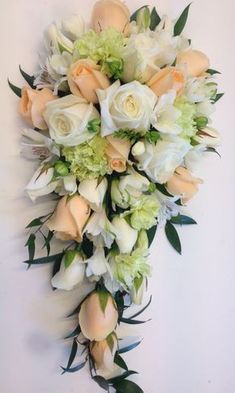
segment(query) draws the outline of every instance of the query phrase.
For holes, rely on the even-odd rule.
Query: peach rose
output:
[[[82,239],[82,232],[85,225],[90,215],[90,208],[88,204],[82,197],[77,194],[73,196],[65,196],[61,198],[51,218],[47,222],[46,224],[50,231],[56,231],[56,238],[67,241],[68,240],[75,240],[80,243]]]
[[[98,0],[94,6],[92,16],[92,25],[94,30],[98,33],[110,27],[114,28],[118,31],[124,33],[125,37],[129,34],[130,12],[126,5],[122,1],[118,0]]]
[[[176,62],[176,65],[185,65],[187,71],[190,76],[192,76],[196,77],[201,75],[202,74],[209,68],[210,64],[208,57],[203,53],[201,51],[189,49],[178,54]]]
[[[148,85],[158,97],[166,93],[170,90],[175,90],[178,95],[181,94],[184,88],[185,84],[185,78],[183,72],[174,67],[166,67],[158,72],[149,80]]]
[[[23,87],[21,93],[21,98],[19,104],[19,111],[22,116],[31,126],[39,128],[40,130],[44,130],[48,128],[46,123],[43,117],[43,113],[48,102],[58,98],[57,96],[54,96],[52,91],[47,88],[43,88],[42,90],[36,90],[29,87]]]
[[[109,167],[113,170],[120,173],[125,171],[126,169],[126,164],[129,154],[131,145],[129,141],[117,138],[110,136],[106,137],[106,139],[108,142],[105,153],[106,153],[108,160]]]
[[[68,73],[68,83],[71,91],[74,95],[83,97],[89,102],[98,103],[98,98],[96,94],[96,89],[105,89],[109,87],[110,83],[108,77],[100,71],[100,66],[93,61],[89,59],[79,60],[73,64],[72,64]]]
[[[83,335],[91,341],[103,341],[107,336],[113,332],[117,324],[118,318],[118,313],[116,304],[113,298],[109,292],[105,291],[99,292],[95,291],[90,294],[82,304],[78,317],[81,330]],[[100,296],[104,296],[103,295],[107,296],[106,301],[107,299],[105,310],[102,309],[101,306]]]
[[[101,341],[97,342],[98,341],[93,341],[90,345],[90,352],[97,368],[101,371],[104,372],[110,372],[113,370],[114,366],[114,357],[118,347],[117,342],[117,338],[115,334],[112,334],[108,336],[106,340]]]
[[[181,199],[183,203],[186,203],[197,193],[198,189],[198,184],[204,183],[201,179],[194,177],[186,168],[182,167],[178,167],[173,175],[168,181],[166,185],[168,190],[170,194],[175,195],[181,195],[182,197]]]

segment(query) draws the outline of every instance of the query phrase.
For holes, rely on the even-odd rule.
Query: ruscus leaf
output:
[[[18,87],[11,83],[9,79],[8,78],[8,83],[12,91],[19,97],[21,97],[21,88]]]
[[[174,28],[174,36],[177,36],[181,34],[186,24],[188,17],[189,9],[191,5],[191,2],[184,10],[176,22]]]
[[[175,228],[170,221],[167,221],[166,225],[165,226],[165,232],[168,240],[174,249],[175,249],[180,255],[182,250],[181,247],[181,243],[177,232]]]
[[[133,22],[131,21],[136,21],[137,15],[140,10],[146,7],[147,7],[147,5],[143,5],[145,6],[142,6],[134,12],[131,16],[130,21]]]
[[[116,352],[114,359],[114,363],[120,367],[121,368],[127,371],[128,369],[128,367],[125,362],[123,358],[117,353]]]
[[[29,86],[34,89],[37,87],[35,86],[34,85],[34,80],[35,80],[34,76],[31,76],[26,73],[21,67],[19,64],[19,69],[21,74],[26,81],[29,85]]]
[[[192,218],[185,215],[178,214],[177,216],[171,218],[170,221],[172,224],[187,225],[193,225],[198,223]]]
[[[161,19],[158,13],[157,12],[156,7],[155,6],[152,10],[150,18],[151,18],[150,27],[151,30],[155,30],[155,29],[158,25],[160,23]]]
[[[108,379],[108,381],[109,383],[114,385],[114,384],[118,383],[127,378],[131,375],[138,374],[136,371],[128,370],[126,371],[122,374],[119,376],[112,378]]]
[[[114,387],[117,391],[117,393],[144,393],[142,389],[135,383],[131,381],[127,380],[123,380],[118,383],[115,384]]]

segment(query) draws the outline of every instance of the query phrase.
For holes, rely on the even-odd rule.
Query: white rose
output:
[[[136,81],[120,86],[120,81],[116,81],[115,83],[105,90],[97,90],[97,93],[101,108],[101,132],[102,136],[108,135],[121,128],[126,128],[140,130],[148,130],[150,126],[150,118],[156,102],[156,97],[152,90]]]
[[[102,206],[103,200],[107,189],[108,183],[106,178],[105,178],[100,182],[99,183],[98,179],[87,180],[83,180],[79,185],[78,190],[79,194],[83,196],[89,203],[90,207],[95,211],[99,210]]]
[[[182,162],[184,157],[190,149],[191,147],[190,143],[183,139],[176,136],[170,136],[158,141],[156,145],[147,143],[146,141],[145,145],[146,149],[144,154],[137,157],[139,162],[138,167],[141,170],[145,171],[147,175],[153,182],[157,182],[161,184],[165,183],[173,174],[175,170]]]
[[[118,216],[115,216],[112,221],[112,223],[117,231],[116,242],[119,248],[120,253],[131,253],[132,250],[137,240],[138,235],[138,231],[134,229],[129,225],[125,219]]]
[[[94,135],[86,129],[89,121],[95,118],[99,118],[99,114],[95,107],[91,104],[88,104],[86,100],[80,97],[72,95],[69,95],[62,98],[49,102],[44,113],[44,117],[49,128],[49,132],[52,139],[57,143],[66,146],[75,146],[84,142],[92,138]],[[48,105],[52,103],[54,105]]]
[[[74,254],[71,254],[72,258],[72,262],[66,268],[66,254],[63,258],[61,264],[60,269],[51,280],[53,287],[60,289],[66,290],[70,290],[74,288],[74,286],[83,281],[84,277],[85,269],[85,265],[80,254],[74,252]]]
[[[85,24],[83,18],[79,15],[73,15],[69,17],[62,20],[61,25],[62,23],[62,29],[63,31],[68,37],[69,38],[74,41],[78,38],[85,33]]]
[[[180,37],[174,37],[172,31],[164,29],[164,25],[159,31],[151,31],[149,30],[145,32],[137,34],[132,34],[129,39],[123,53],[124,65],[123,75],[121,79],[125,82],[129,82],[136,79],[143,83],[147,82],[161,67],[172,64],[176,57],[179,48],[186,46]]]
[[[159,99],[154,109],[153,114],[151,118],[151,123],[155,129],[162,133],[167,134],[179,135],[182,131],[182,128],[177,124],[177,120],[181,117],[181,111],[174,107],[174,103],[176,96],[176,92],[172,90],[167,93],[162,95]]]

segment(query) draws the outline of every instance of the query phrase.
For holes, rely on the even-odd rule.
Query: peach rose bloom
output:
[[[104,312],[101,308],[100,301],[98,292],[92,292],[81,305],[81,308],[78,316],[79,322],[83,335],[91,341],[100,341],[105,340],[107,336],[113,332],[117,324],[118,318],[118,313],[116,304],[110,293],[108,296],[108,301]]]
[[[97,368],[102,371],[105,372],[110,372],[113,370],[114,366],[114,357],[118,347],[117,343],[117,339],[115,334],[112,334],[105,340],[97,342],[98,341],[93,341],[90,345],[90,352],[95,363]]]
[[[182,167],[178,167],[173,175],[168,181],[166,185],[168,192],[173,195],[181,195],[182,197],[181,199],[183,203],[187,203],[198,191],[198,185],[204,182],[201,179],[194,177],[186,168]]]
[[[73,64],[72,64],[68,73],[68,83],[71,91],[74,95],[83,97],[89,102],[98,103],[98,98],[96,94],[96,89],[105,89],[110,86],[110,82],[107,76],[103,74],[100,70],[100,66],[93,61],[89,59],[79,60]]]
[[[110,169],[120,173],[125,171],[126,169],[126,162],[127,162],[131,146],[130,141],[121,139],[110,136],[109,136],[105,138],[108,142],[108,144],[106,148],[105,153],[108,159],[108,162]]]
[[[95,3],[93,8],[92,19],[92,28],[98,33],[110,27],[114,28],[118,31],[124,33],[125,37],[129,34],[130,12],[126,5],[122,1],[118,0],[100,0]]]
[[[21,98],[19,104],[19,112],[26,121],[32,126],[40,129],[41,130],[45,130],[48,128],[46,123],[43,117],[43,113],[48,102],[58,98],[57,96],[53,95],[53,92],[49,88],[44,88],[41,90],[36,90],[29,87],[23,87],[21,93]]]
[[[85,225],[90,215],[90,208],[87,202],[80,196],[77,194],[73,196],[65,196],[61,198],[53,214],[46,224],[50,231],[55,231],[55,235],[58,239],[67,241],[68,240],[75,240],[78,242],[82,242],[82,232]]]
[[[178,54],[176,61],[176,65],[185,65],[186,67],[187,73],[191,76],[197,77],[204,73],[210,67],[210,63],[208,57],[203,53],[201,51],[189,49]]]
[[[166,93],[170,90],[175,90],[179,96],[182,92],[184,88],[185,84],[185,78],[183,72],[174,67],[166,67],[158,72],[149,80],[148,85],[158,97]]]

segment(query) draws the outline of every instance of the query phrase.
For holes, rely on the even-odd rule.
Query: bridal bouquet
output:
[[[88,29],[82,18],[76,15],[51,25],[45,33],[45,52],[40,59],[40,69],[32,77],[20,68],[21,74],[28,84],[20,89],[9,81],[10,88],[20,97],[19,112],[29,127],[22,130],[22,153],[27,159],[36,160],[37,169],[25,189],[32,202],[50,193],[56,207],[46,215],[35,218],[27,225],[29,236],[26,245],[29,253],[28,266],[49,263],[53,264],[51,284],[54,289],[70,291],[76,286],[88,284],[87,295],[68,316],[76,318],[74,331],[65,338],[73,340],[67,366],[62,367],[63,373],[72,373],[88,365],[92,379],[108,392],[111,388],[120,393],[144,392],[136,383],[127,378],[136,372],[130,370],[121,355],[137,346],[139,341],[132,341],[127,344],[120,333],[119,324],[139,324],[145,322],[137,318],[152,301],[134,313],[125,313],[132,304],[141,305],[152,268],[148,261],[149,249],[157,228],[164,228],[168,241],[181,254],[181,243],[176,229],[177,225],[195,224],[194,220],[183,213],[184,207],[197,191],[202,180],[195,176],[196,165],[207,152],[215,152],[220,140],[219,134],[211,125],[211,116],[220,97],[214,75],[219,72],[211,69],[207,56],[192,47],[191,42],[182,33],[187,20],[189,5],[175,22],[158,14],[156,8],[142,7],[131,16],[128,7],[119,0],[99,0],[94,6],[90,25]],[[38,257],[35,251],[38,236],[42,239],[46,255]],[[56,240],[61,248],[51,256],[51,246]]]

